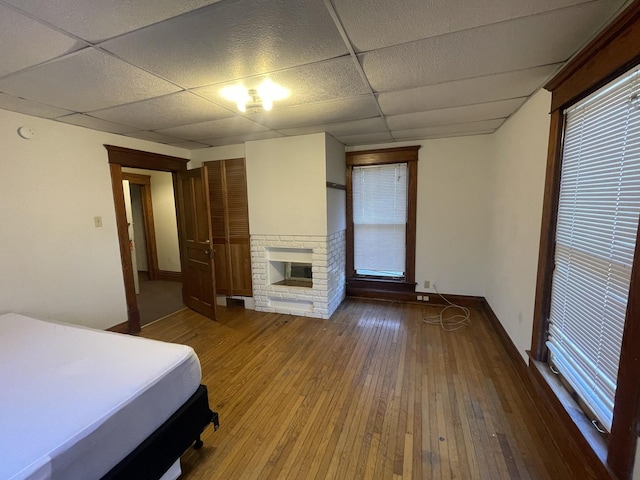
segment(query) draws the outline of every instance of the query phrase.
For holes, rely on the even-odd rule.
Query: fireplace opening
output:
[[[288,262],[270,262],[273,263],[279,263],[281,268],[277,268],[281,274],[272,284],[277,285],[298,287],[311,288],[313,287],[312,273],[312,263]]]

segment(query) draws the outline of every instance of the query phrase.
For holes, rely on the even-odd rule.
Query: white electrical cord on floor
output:
[[[470,314],[470,310],[467,308],[453,303],[443,296],[437,289],[435,282],[434,281],[433,287],[437,295],[445,301],[448,305],[443,308],[438,315],[424,317],[423,322],[432,325],[440,325],[444,331],[454,331],[464,327],[470,325],[471,321]],[[444,313],[450,309],[458,309],[462,311],[462,314],[456,314],[445,318]]]

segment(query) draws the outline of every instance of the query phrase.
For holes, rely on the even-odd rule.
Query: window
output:
[[[354,167],[352,175],[353,218],[354,230],[354,266],[356,275],[375,276],[394,278],[405,278],[405,253],[407,214],[407,163],[386,165]]]
[[[552,281],[548,344],[551,362],[575,391],[601,426],[607,431],[611,429],[618,368],[640,209],[640,110],[638,106],[638,70],[616,80],[565,111],[565,130],[555,244],[555,268]]]
[[[359,290],[389,291],[396,293],[415,292],[415,223],[416,211],[418,146],[347,153],[347,290],[350,295],[357,295]]]
[[[552,93],[551,121],[532,339],[530,373],[546,406],[557,413],[565,437],[559,439],[559,447],[578,460],[574,465],[595,478],[631,479],[634,465],[640,424],[640,316],[640,246],[637,241],[638,209],[634,195],[639,191],[637,163],[639,152],[637,97],[638,79],[620,75],[640,65],[640,2],[633,2],[580,52],[544,87]],[[585,417],[572,415],[564,393],[555,394],[557,384],[544,367],[548,361],[556,364],[573,388],[586,398],[584,402],[605,428],[610,425],[609,436],[598,436]],[[578,380],[576,372],[585,371],[586,381]],[[596,353],[583,353],[586,344]]]

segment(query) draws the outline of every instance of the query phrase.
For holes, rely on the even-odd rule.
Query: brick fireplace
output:
[[[255,310],[328,319],[339,305],[345,295],[345,270],[346,240],[344,230],[328,236],[264,235],[251,235],[251,246]],[[310,279],[306,273],[308,264],[310,268]]]

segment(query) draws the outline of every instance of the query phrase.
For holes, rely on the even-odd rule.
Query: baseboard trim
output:
[[[129,334],[130,333],[129,328],[129,324],[128,322],[125,322],[118,324],[106,329],[108,331],[119,333]]]
[[[501,323],[497,316],[489,304],[486,298],[482,297],[481,306],[480,308],[483,315],[497,334],[503,347],[506,351],[510,359],[512,365],[527,387],[526,383],[530,381],[527,364]]]
[[[440,294],[432,292],[415,292],[415,284],[411,283],[393,282],[375,282],[357,279],[353,280],[351,279],[347,281],[346,296],[351,297],[400,302],[417,303],[427,305],[439,306],[448,305],[448,302],[465,307],[482,309],[483,305],[484,297],[450,294]]]
[[[544,380],[531,360],[528,365],[509,336],[493,310],[483,296],[481,310],[482,314],[497,334],[501,344],[507,353],[511,364],[521,379],[526,392],[532,401],[546,431],[568,466],[577,478],[595,480],[617,480],[584,438],[558,399]]]
[[[178,282],[182,282],[182,273],[180,272],[174,272],[170,271],[158,270],[156,274],[156,280],[173,281]]]

